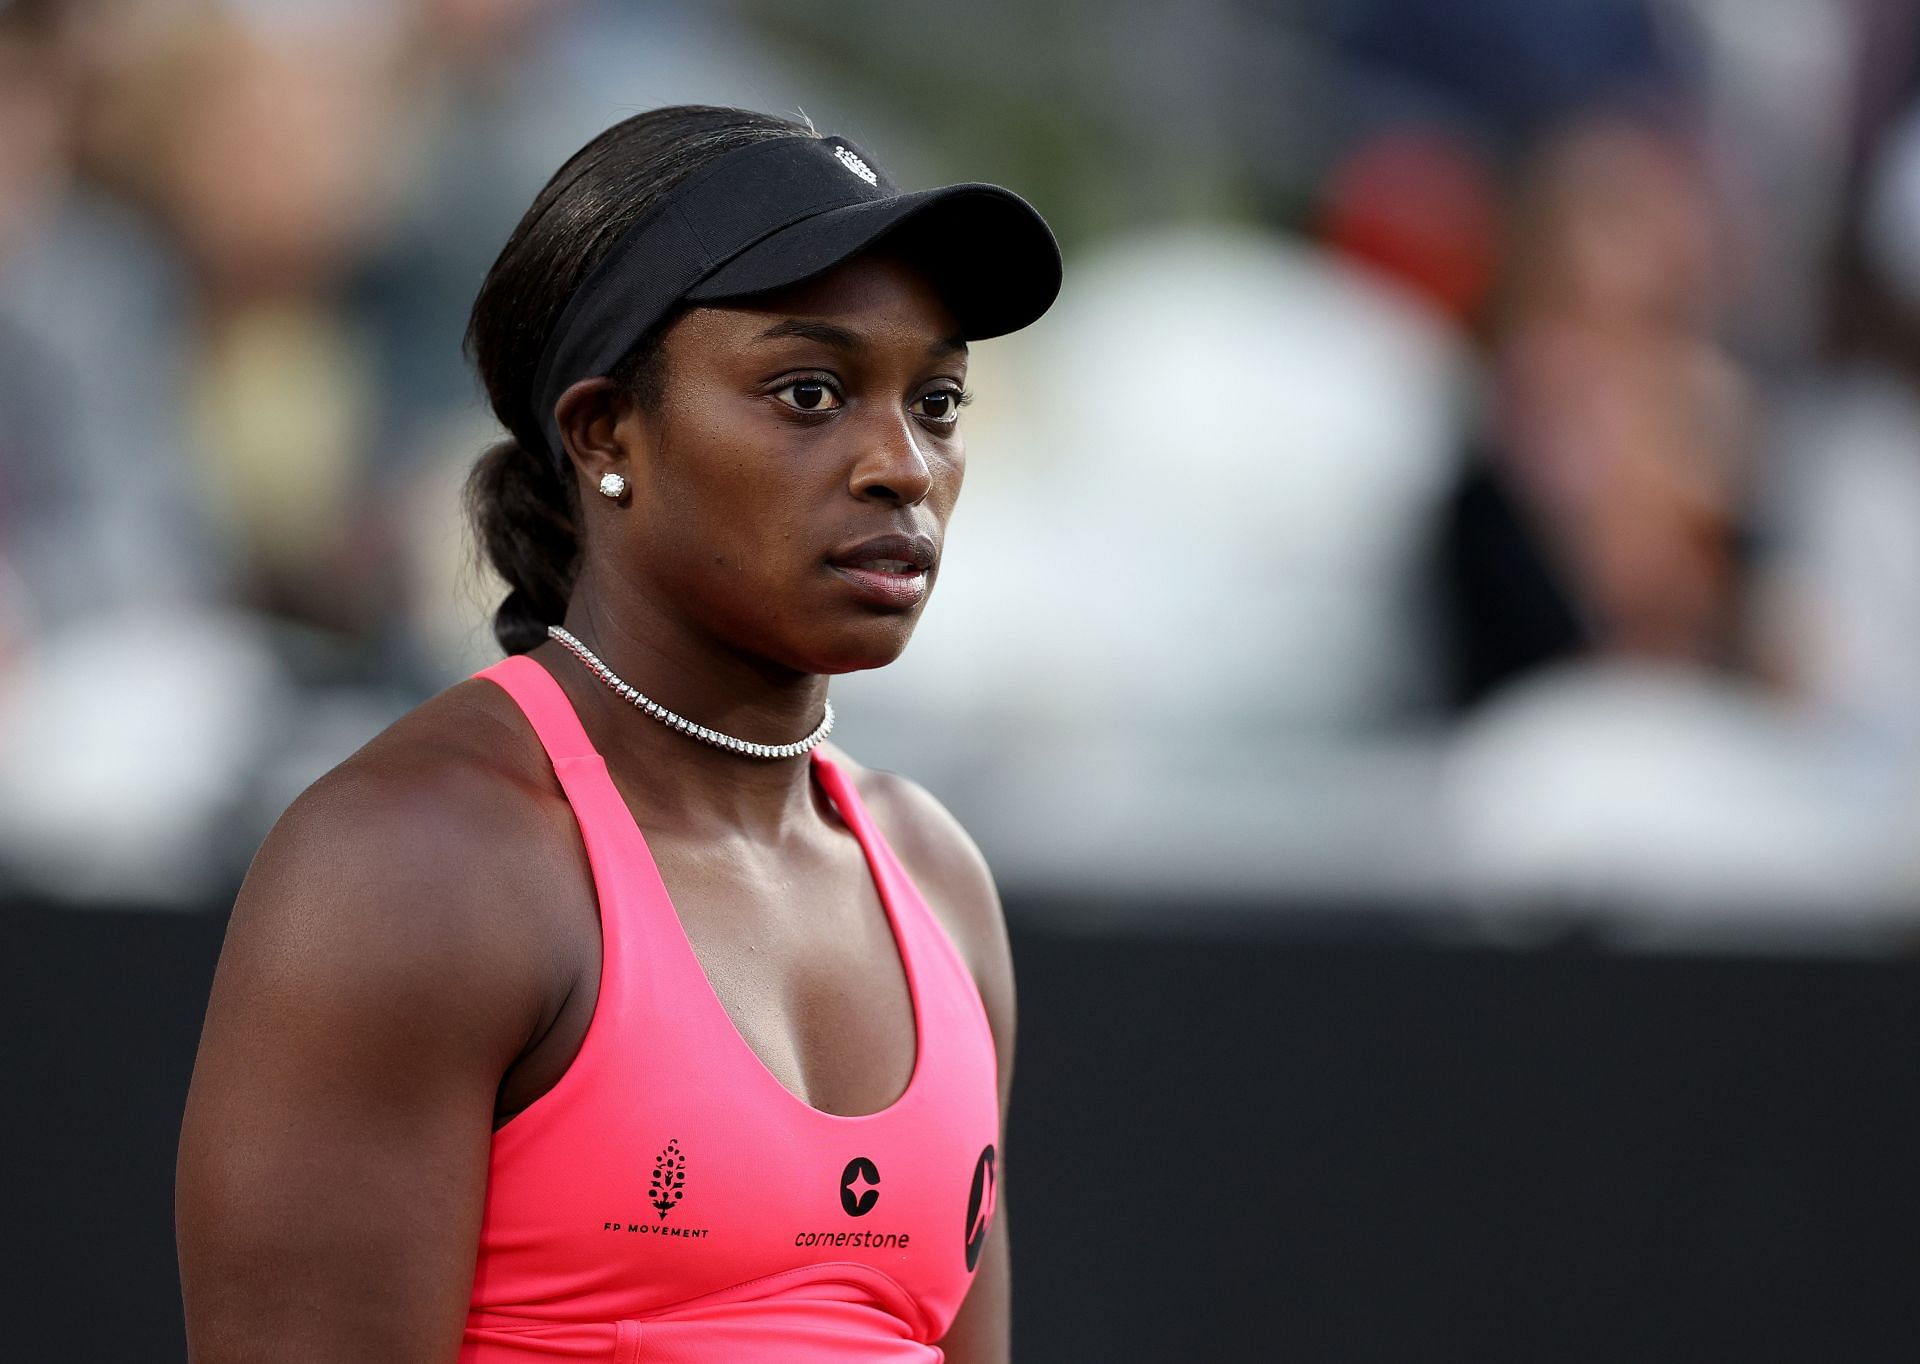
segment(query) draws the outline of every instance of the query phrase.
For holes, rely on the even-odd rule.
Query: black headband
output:
[[[1046,310],[1060,287],[1059,247],[1038,213],[1019,196],[995,185],[961,184],[905,194],[846,138],[798,135],[770,139],[722,154],[671,189],[620,237],[574,293],[552,331],[533,380],[532,393],[552,459],[563,472],[567,463],[553,408],[567,388],[581,379],[606,374],[681,301],[710,302],[792,284],[831,267],[911,220],[933,235],[937,248],[926,257],[968,340],[999,335],[1026,325]]]

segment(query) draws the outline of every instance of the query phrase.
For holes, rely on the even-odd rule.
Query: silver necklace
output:
[[[580,658],[585,665],[617,694],[670,728],[715,746],[747,756],[768,759],[785,759],[806,754],[826,739],[834,726],[834,712],[830,701],[825,702],[825,716],[813,732],[799,741],[778,745],[753,743],[705,727],[677,714],[649,698],[625,682],[579,640],[559,625],[548,625],[548,634]]]

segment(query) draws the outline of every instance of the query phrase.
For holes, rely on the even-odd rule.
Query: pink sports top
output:
[[[558,683],[536,660],[516,654],[475,674],[504,687],[532,723],[574,810],[591,866],[600,912],[603,948],[599,1000],[576,1058],[553,1088],[493,1133],[482,1229],[460,1364],[512,1364],[556,1360],[705,1364],[933,1361],[970,1285],[994,1210],[998,1067],[986,1015],[971,974],[864,808],[852,782],[817,749],[811,767],[862,848],[887,913],[912,997],[918,1051],[907,1089],[885,1110],[845,1117],[813,1109],[775,1078],[734,1027],[688,941],[641,832]]]

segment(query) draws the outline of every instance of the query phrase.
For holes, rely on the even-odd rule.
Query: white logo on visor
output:
[[[864,160],[843,146],[835,144],[834,155],[838,160],[856,175],[870,185],[877,186],[877,176]]]

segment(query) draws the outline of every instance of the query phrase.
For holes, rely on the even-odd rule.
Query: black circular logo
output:
[[[842,1174],[840,1197],[843,1209],[849,1216],[858,1217],[869,1213],[878,1202],[880,1176],[875,1162],[863,1156],[857,1156],[848,1162]],[[856,1180],[867,1187],[857,1187]]]
[[[965,1238],[965,1254],[967,1270],[974,1271],[985,1243],[994,1208],[995,1180],[995,1147],[989,1143],[978,1157],[973,1174],[966,1217]]]

